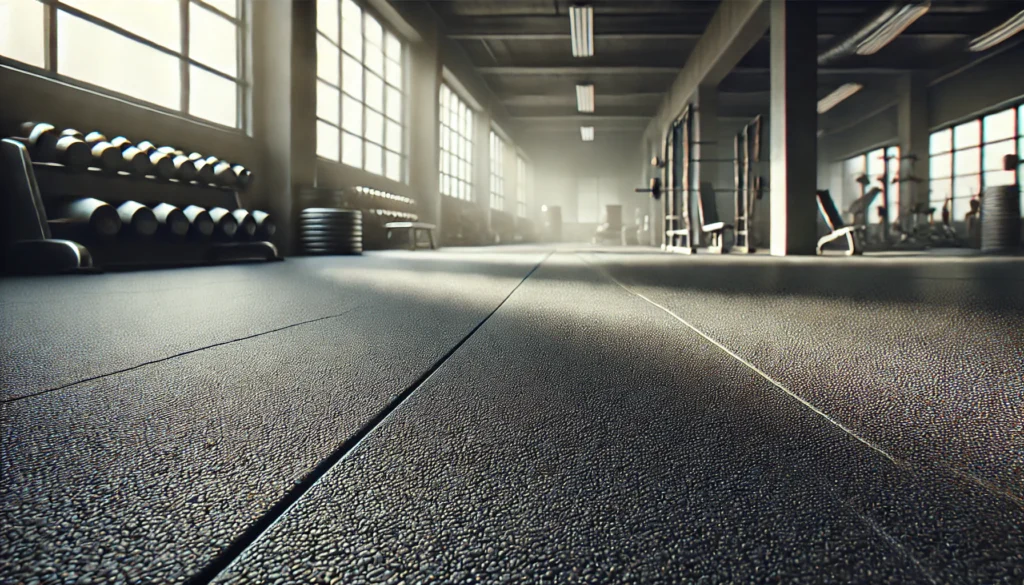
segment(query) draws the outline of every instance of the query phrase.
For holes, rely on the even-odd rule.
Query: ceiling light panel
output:
[[[572,6],[570,9],[570,24],[573,56],[579,58],[590,57],[594,56],[593,30],[593,6]]]
[[[595,110],[595,89],[593,84],[580,84],[576,86],[577,107],[579,112],[586,113],[593,113]]]
[[[849,83],[841,86],[831,93],[820,100],[817,105],[817,113],[823,114],[861,90],[864,87],[860,84],[854,83]]]
[[[581,137],[584,142],[590,142],[594,140],[594,127],[581,127]]]
[[[907,5],[902,8],[881,26],[859,43],[856,50],[857,55],[871,55],[876,53],[887,45],[915,22],[930,10],[930,2]]]
[[[1020,32],[1024,30],[1024,11],[1021,11],[1003,23],[997,26],[991,30],[977,37],[970,42],[969,49],[974,52],[978,52],[987,50],[1011,38]]]

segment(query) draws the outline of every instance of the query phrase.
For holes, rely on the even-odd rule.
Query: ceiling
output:
[[[577,132],[581,124],[596,126],[598,133],[641,131],[657,110],[662,99],[720,4],[714,0],[580,0],[594,7],[595,57],[573,59],[570,46],[569,0],[430,0],[430,5],[444,23],[448,36],[459,43],[524,133]],[[1002,22],[1021,8],[1020,0],[934,0],[930,11],[876,55],[846,57],[819,68],[819,98],[846,82],[861,82],[866,88],[848,102],[878,100],[881,92],[892,91],[894,77],[912,70],[926,70],[935,74],[978,57],[964,50],[968,40]],[[769,43],[766,35],[720,84],[719,117],[748,118],[767,111],[769,100]],[[887,2],[858,0],[818,0],[819,47],[823,51],[891,4]],[[575,85],[582,81],[596,84],[596,113],[583,115],[576,111]]]

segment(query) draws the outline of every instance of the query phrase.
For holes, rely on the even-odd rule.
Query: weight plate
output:
[[[324,222],[342,224],[357,224],[362,223],[362,217],[356,216],[308,215],[304,215],[299,218],[301,222]]]
[[[362,229],[347,229],[325,228],[308,228],[300,230],[300,234],[323,235],[351,236],[362,235],[364,233]]]
[[[362,247],[362,242],[358,240],[343,241],[325,240],[302,240],[302,245],[309,247],[338,247],[342,248],[357,247]]]
[[[347,214],[351,215],[360,214],[360,210],[317,207],[302,209],[302,214]]]
[[[311,254],[320,255],[360,255],[364,251],[361,249],[307,249],[306,252]]]

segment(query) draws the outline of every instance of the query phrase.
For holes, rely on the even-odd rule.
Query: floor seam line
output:
[[[906,466],[903,462],[876,445],[851,430],[841,423],[830,417],[805,399],[790,390],[756,366],[721,343],[711,337],[672,311],[642,294],[633,290],[602,268],[584,260],[588,264],[595,268],[628,293],[659,309],[750,369],[774,386],[853,438],[880,454],[897,466]]]
[[[361,305],[340,313],[299,322],[272,329],[180,352],[160,358],[140,363],[129,367],[82,379],[52,388],[8,399],[0,400],[0,404],[6,404],[66,389],[81,384],[99,380],[179,358],[206,350],[256,338],[301,326],[337,318],[344,316],[361,307]]]
[[[446,363],[455,353],[489,321],[554,252],[546,254],[512,289],[504,298],[465,335],[406,388],[392,399],[387,405],[339,445],[335,450],[322,460],[304,477],[296,481],[278,502],[272,506],[199,571],[187,580],[188,585],[208,585],[239,561],[247,550],[264,536],[279,522],[337,465],[358,448],[362,441],[381,425]]]

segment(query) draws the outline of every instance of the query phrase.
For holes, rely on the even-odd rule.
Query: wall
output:
[[[371,0],[369,9],[396,31],[414,32],[407,44],[407,153],[408,183],[397,182],[315,156],[315,3],[307,0],[275,1],[250,0],[247,25],[251,59],[246,59],[251,86],[251,99],[246,106],[251,123],[243,130],[223,128],[91,90],[11,67],[0,66],[0,133],[16,135],[21,121],[44,120],[56,125],[103,132],[208,153],[251,167],[256,180],[242,202],[249,207],[269,209],[277,218],[281,228],[275,240],[285,253],[293,251],[291,219],[298,203],[292,195],[300,188],[314,185],[332,188],[363,185],[418,199],[424,219],[442,223],[438,185],[438,90],[442,66],[449,68],[483,108],[477,117],[486,128],[492,118],[518,143],[517,128],[459,46],[443,37],[442,25],[426,3],[400,2],[391,5]],[[489,161],[486,155],[476,158],[475,166],[481,170],[474,192],[486,206],[489,189],[486,179]],[[506,190],[514,196],[516,175],[506,173]]]

